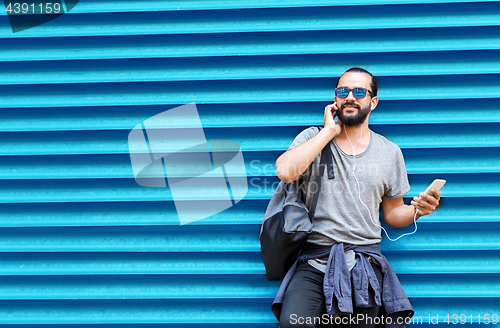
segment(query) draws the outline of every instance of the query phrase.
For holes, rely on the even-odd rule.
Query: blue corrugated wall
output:
[[[263,213],[275,183],[274,162],[301,130],[312,125],[321,125],[324,106],[332,101],[335,78],[350,66],[363,66],[378,76],[381,102],[370,119],[371,128],[397,143],[403,149],[412,189],[407,196],[415,196],[435,178],[447,179],[440,210],[420,220],[418,233],[394,243],[383,241],[381,247],[397,272],[423,324],[438,315],[439,326],[450,326],[484,322],[500,312],[500,2],[403,0],[327,1],[265,1],[83,0],[70,12],[46,24],[13,34],[3,8],[0,16],[0,325],[20,327],[229,327],[277,327],[269,306],[279,284],[265,281],[258,236]],[[179,105],[196,102],[207,139],[229,139],[241,144],[247,168],[249,191],[243,202],[211,218],[180,226],[171,197],[162,189],[141,187],[135,183],[128,153],[127,137],[130,130],[149,117]],[[188,197],[201,197],[194,189]]]

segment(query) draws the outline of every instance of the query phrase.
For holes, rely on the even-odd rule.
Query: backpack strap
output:
[[[311,204],[311,208],[309,212],[310,214],[310,218],[313,219],[315,212],[319,196],[319,193],[321,189],[321,179],[324,174],[325,168],[327,168],[328,178],[333,180],[334,176],[333,156],[331,152],[331,146],[329,142],[322,150],[320,157],[319,171],[316,177],[312,199]],[[311,184],[308,186],[311,187]]]

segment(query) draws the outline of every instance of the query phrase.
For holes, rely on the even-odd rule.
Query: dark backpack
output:
[[[321,186],[321,178],[324,174],[325,166],[328,165],[328,175],[329,179],[334,179],[334,173],[330,143],[322,149],[319,171],[317,176],[315,186],[310,183],[308,187],[314,187],[314,192],[310,212],[303,201],[302,195],[305,185],[304,180],[301,178],[289,183],[280,182],[274,193],[266,210],[263,221],[260,234],[261,253],[266,270],[265,280],[282,280],[289,269],[297,259],[303,246],[306,242],[312,230],[312,224]]]

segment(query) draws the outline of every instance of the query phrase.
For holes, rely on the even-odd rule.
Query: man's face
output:
[[[351,91],[346,98],[342,98],[334,97],[338,108],[337,115],[341,122],[347,126],[360,126],[366,119],[372,109],[374,109],[378,102],[378,97],[371,97],[368,92],[363,99],[356,99]],[[370,86],[371,78],[368,74],[355,72],[347,72],[340,79],[337,87],[346,87],[350,89],[353,89],[358,87],[367,89],[372,91]]]

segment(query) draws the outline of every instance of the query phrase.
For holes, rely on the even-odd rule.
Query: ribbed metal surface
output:
[[[257,240],[263,213],[277,180],[273,163],[303,128],[322,124],[323,107],[332,99],[335,80],[349,66],[364,66],[378,77],[381,102],[369,120],[372,128],[398,144],[403,150],[411,184],[410,198],[422,190],[435,178],[447,179],[440,210],[420,220],[418,233],[393,243],[383,240],[381,247],[398,274],[423,324],[413,326],[430,326],[429,317],[439,316],[440,326],[450,326],[444,321],[447,315],[465,315],[469,326],[484,322],[484,316],[500,313],[500,2],[414,0],[316,1],[137,1],[83,0],[70,12],[44,25],[13,34],[5,11],[0,12],[0,323],[4,327],[157,327],[278,327],[269,307],[279,283],[265,281]],[[165,110],[195,101],[208,139],[228,139],[240,143],[244,155],[249,185],[248,195],[232,208],[206,219],[181,227],[169,190],[143,187],[135,183],[128,153],[128,133],[139,123]],[[221,201],[223,193],[207,187],[185,191],[185,199]],[[182,163],[175,177],[190,177],[197,167],[190,162]],[[193,128],[181,117],[167,122],[172,129]],[[229,176],[244,177],[237,166],[226,165]],[[411,229],[390,230],[393,237]]]

